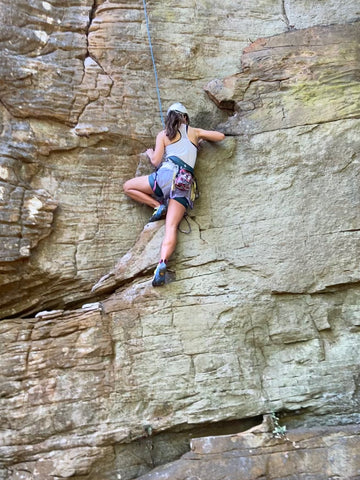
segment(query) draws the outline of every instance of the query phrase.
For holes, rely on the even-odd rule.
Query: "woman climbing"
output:
[[[136,177],[124,183],[124,191],[130,198],[154,208],[154,211],[149,221],[153,222],[162,218],[166,215],[165,228],[165,235],[161,246],[160,261],[155,271],[152,286],[164,285],[167,263],[176,246],[178,226],[188,207],[193,208],[193,176],[199,141],[205,140],[218,142],[224,139],[224,134],[217,131],[211,131],[190,127],[189,122],[189,116],[185,107],[180,103],[175,103],[168,108],[165,124],[165,129],[157,135],[155,149],[149,149],[145,152],[153,165],[159,169],[149,176]],[[165,161],[162,160],[165,152]]]

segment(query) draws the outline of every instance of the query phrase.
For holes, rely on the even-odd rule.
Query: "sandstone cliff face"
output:
[[[178,99],[187,104],[193,125],[222,129],[228,136],[221,144],[202,146],[197,166],[201,195],[190,215],[191,235],[179,234],[179,244],[170,265],[172,281],[162,289],[151,288],[151,273],[156,262],[164,227],[163,222],[146,225],[150,211],[125,198],[121,184],[136,173],[150,171],[142,152],[152,145],[161,126],[142,2],[38,1],[14,3],[2,2],[1,65],[0,253],[1,411],[0,479],[42,479],[76,478],[95,480],[145,478],[220,478],[210,462],[214,451],[228,478],[281,478],[355,478],[359,476],[358,427],[337,425],[359,423],[360,242],[359,195],[360,106],[358,2],[275,1],[249,2],[147,2],[163,107]],[[261,415],[279,411],[283,422],[294,428],[333,425],[334,430],[293,431],[296,448],[283,439],[273,440],[271,431],[239,440],[232,436],[196,444],[183,462],[152,473],[155,466],[175,460],[188,450],[190,437],[236,432],[260,421]],[[322,472],[317,454],[326,443],[327,473]],[[306,471],[298,468],[304,450],[307,454]],[[288,468],[280,472],[275,466],[289,458]],[[226,464],[229,448],[238,460]],[[244,474],[239,469],[240,462],[249,466]]]

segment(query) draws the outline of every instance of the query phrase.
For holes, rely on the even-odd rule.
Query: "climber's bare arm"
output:
[[[163,131],[158,134],[156,139],[155,150],[151,149],[146,149],[146,153],[150,160],[152,164],[156,167],[161,163],[164,153],[165,149],[165,144],[164,142],[165,132]]]
[[[214,131],[201,129],[199,128],[195,128],[194,130],[196,134],[198,140],[205,140],[209,141],[216,142],[223,140],[225,138],[224,134],[218,131]]]

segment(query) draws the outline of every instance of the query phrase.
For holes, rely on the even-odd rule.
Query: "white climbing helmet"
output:
[[[178,102],[173,104],[168,108],[167,114],[171,113],[170,112],[170,111],[174,111],[180,113],[188,115],[187,109],[186,109],[184,105]]]

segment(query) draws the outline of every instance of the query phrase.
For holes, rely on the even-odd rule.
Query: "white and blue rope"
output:
[[[143,0],[144,11],[145,15],[147,31],[150,50],[153,66],[154,71],[156,88],[159,106],[160,111],[160,115],[161,121],[163,126],[165,126],[164,117],[163,117],[161,101],[160,93],[158,83],[158,78],[156,66],[153,51],[150,32],[149,21],[146,6],[146,2],[147,1]]]

